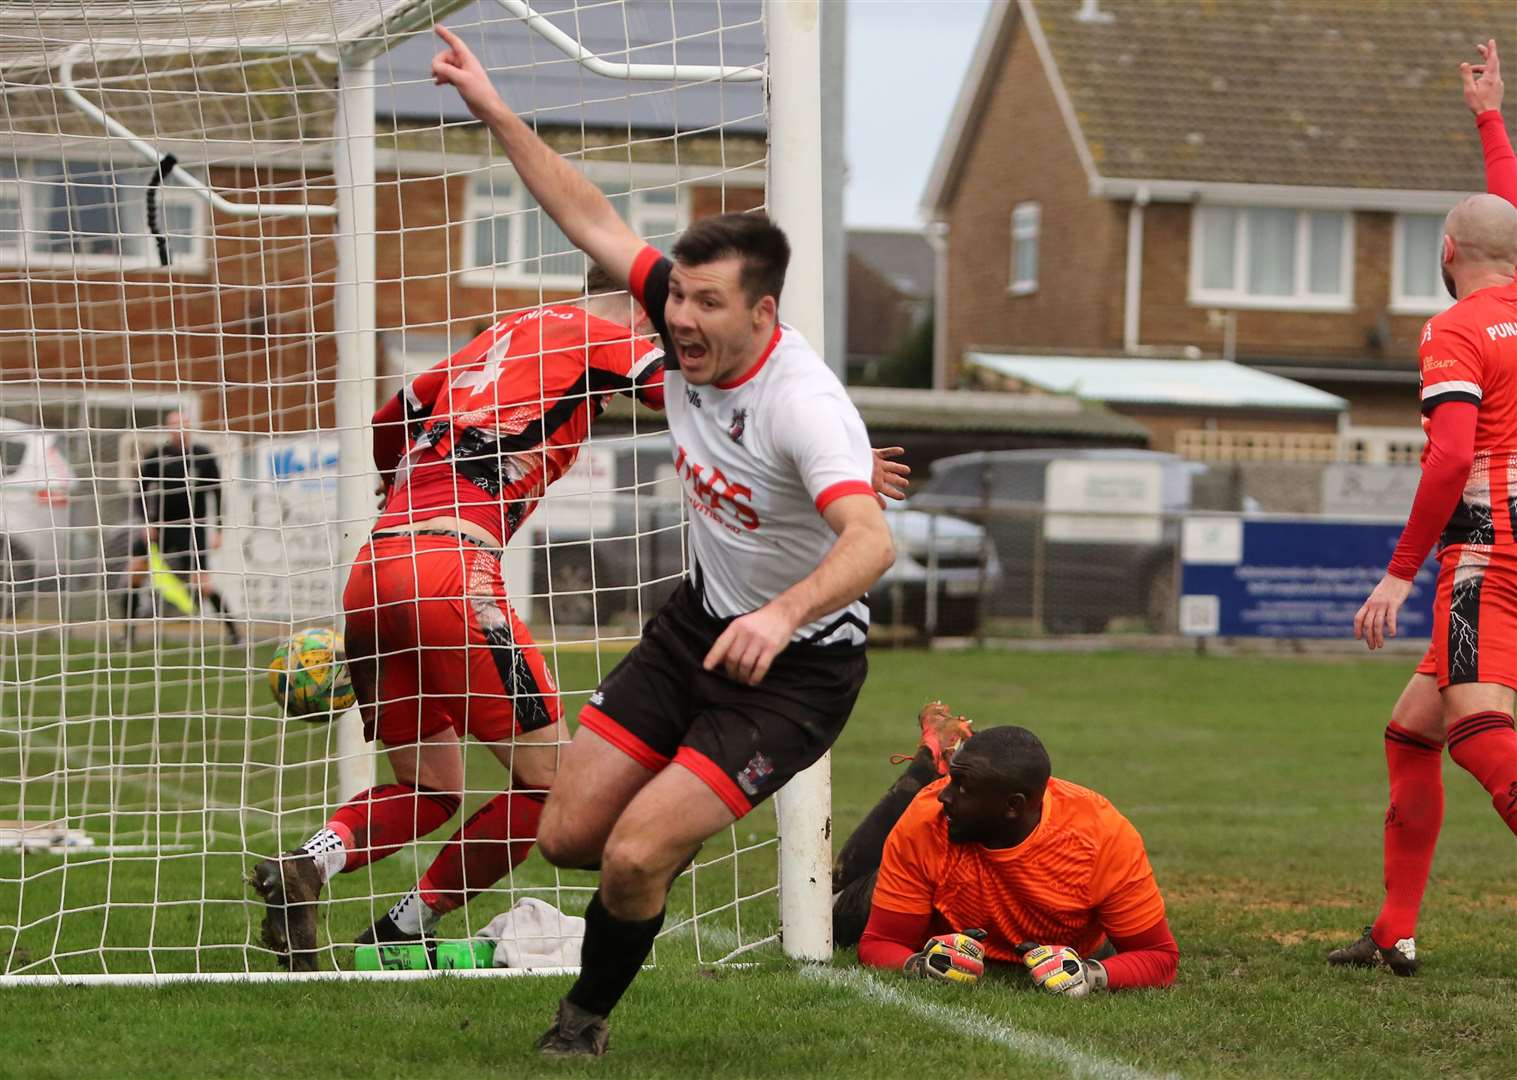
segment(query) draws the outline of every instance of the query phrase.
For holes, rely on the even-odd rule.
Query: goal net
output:
[[[299,629],[341,626],[341,583],[376,511],[368,420],[378,404],[503,314],[582,295],[586,262],[536,205],[489,136],[450,90],[431,85],[432,23],[443,20],[475,49],[508,100],[609,195],[636,232],[665,249],[692,218],[767,205],[766,13],[760,1],[388,0],[36,0],[0,3],[0,667],[0,977],[170,977],[277,971],[258,935],[262,909],[244,881],[254,862],[300,845],[346,798],[391,771],[359,731],[356,712],[319,724],[284,717],[266,678],[275,647]],[[552,488],[506,551],[510,598],[545,652],[571,720],[684,570],[683,508],[661,417],[622,401],[598,419],[573,471]],[[782,910],[777,812],[765,807],[707,846],[676,886],[655,962],[719,962],[777,940]],[[387,858],[333,879],[320,906],[320,968],[351,969],[353,937],[400,897],[471,809],[509,785],[508,774],[486,747],[465,752],[464,808],[451,822]],[[205,542],[205,578],[146,545],[143,470],[173,445],[196,447],[216,467],[215,494],[191,499]],[[580,915],[594,877],[554,871],[536,854],[440,926],[442,938],[466,938],[528,895]],[[814,880],[829,854],[813,845],[801,872]]]

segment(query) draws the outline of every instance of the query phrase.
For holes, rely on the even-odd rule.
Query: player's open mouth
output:
[[[676,343],[681,359],[692,361],[699,361],[705,357],[707,350],[703,345],[688,343]]]

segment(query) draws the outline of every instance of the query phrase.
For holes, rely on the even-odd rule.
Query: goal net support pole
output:
[[[816,0],[768,0],[765,12],[769,59],[769,110],[768,205],[770,214],[791,239],[792,255],[787,274],[783,308],[785,319],[819,349],[826,340],[823,184],[821,67],[822,63],[822,4]],[[831,958],[831,788],[830,755],[792,779],[778,794],[781,936],[786,956],[821,962]]]
[[[336,384],[334,398],[340,466],[337,497],[340,538],[333,595],[338,609],[334,614],[341,622],[341,592],[346,573],[366,535],[374,507],[375,479],[372,468],[371,422],[376,372],[375,70],[373,61],[344,62],[340,66],[333,144],[337,216],[334,316],[337,351]],[[338,796],[343,803],[374,784],[375,757],[364,741],[359,711],[355,707],[337,720]]]

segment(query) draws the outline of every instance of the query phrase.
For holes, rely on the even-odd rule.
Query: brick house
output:
[[[965,359],[970,352],[1174,358],[1182,378],[1184,357],[1224,358],[1337,395],[1348,403],[1344,420],[1241,409],[1174,408],[1147,413],[1156,448],[1170,448],[1189,430],[1232,431],[1243,441],[1274,431],[1330,433],[1340,425],[1362,445],[1416,443],[1416,339],[1425,318],[1447,306],[1436,263],[1441,216],[1465,193],[1484,189],[1479,143],[1459,90],[1457,64],[1473,56],[1472,42],[1517,31],[1517,12],[1503,0],[1320,3],[1216,4],[1188,0],[1015,0],[992,9],[932,173],[924,203],[938,249],[936,385],[971,383]]]
[[[188,407],[200,427],[246,433],[304,431],[333,425],[333,283],[337,243],[330,217],[230,217],[170,183],[159,196],[170,261],[164,266],[144,220],[151,165],[59,102],[46,65],[7,85],[6,158],[0,172],[0,412],[61,429],[84,425],[81,401],[103,402],[114,393],[128,413],[88,423],[146,427],[170,406]],[[436,42],[426,33],[401,44],[376,64],[376,261],[379,394],[392,393],[404,371],[434,362],[499,314],[580,293],[586,263],[534,203],[488,135],[450,89],[432,87],[427,73]],[[764,204],[766,117],[759,83],[631,84],[586,73],[571,61],[547,59],[525,29],[487,3],[448,16],[493,72],[503,93],[555,148],[579,162],[641,234],[666,248],[690,220]],[[250,99],[237,96],[243,84],[261,86],[258,67],[232,69],[230,88],[201,85],[213,76],[188,69],[153,80],[153,95],[101,95],[114,119],[143,134],[230,201],[333,203],[334,70],[308,59],[306,81]],[[689,63],[757,64],[764,54],[759,0],[738,0],[720,12],[699,7],[679,12],[680,57]],[[673,12],[655,0],[582,12],[575,27],[592,50],[649,63],[670,62]],[[118,74],[104,64],[80,73],[86,91]],[[289,75],[274,63],[269,86]]]

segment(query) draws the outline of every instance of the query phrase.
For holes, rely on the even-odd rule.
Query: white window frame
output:
[[[1311,312],[1348,312],[1353,310],[1355,254],[1355,214],[1350,210],[1332,210],[1206,203],[1195,203],[1192,209],[1190,239],[1189,303],[1195,306]],[[1293,209],[1296,214],[1295,292],[1288,296],[1268,296],[1249,293],[1238,285],[1246,279],[1247,261],[1247,214],[1253,210]],[[1336,294],[1312,294],[1304,291],[1310,268],[1309,224],[1313,213],[1336,213],[1342,216],[1344,225],[1340,256],[1340,292]],[[1234,246],[1233,289],[1210,289],[1203,287],[1204,210],[1231,210],[1236,212]]]
[[[1402,277],[1407,252],[1403,225],[1406,217],[1442,217],[1436,214],[1417,214],[1397,213],[1393,222],[1390,311],[1394,314],[1428,316],[1440,313],[1455,302],[1441,285],[1441,275],[1435,296],[1414,296],[1402,292]]]
[[[131,205],[118,210],[118,219],[125,227],[119,236],[134,243],[136,249],[130,253],[82,254],[36,250],[32,243],[49,233],[37,217],[53,209],[42,200],[44,180],[36,171],[37,164],[85,163],[148,176],[152,166],[137,160],[125,164],[108,159],[81,155],[58,157],[39,155],[16,158],[17,177],[0,177],[0,187],[12,190],[19,201],[22,241],[19,248],[0,248],[0,268],[19,268],[31,270],[100,270],[192,274],[206,271],[210,223],[208,208],[203,200],[170,180],[158,186],[160,214],[168,204],[190,207],[193,217],[190,236],[194,244],[189,252],[175,253],[168,267],[161,264],[155,236],[148,230],[146,218],[146,186],[122,186],[122,190],[131,193]]]
[[[1038,290],[1041,237],[1041,205],[1035,201],[1027,201],[1014,204],[1010,218],[1009,270],[1007,292],[1012,295],[1030,295]],[[1034,252],[1031,278],[1018,278],[1018,254],[1021,246],[1030,242]]]
[[[523,227],[532,220],[529,212],[536,206],[518,175],[508,166],[498,166],[493,170],[483,170],[470,177],[464,208],[462,255],[463,269],[458,272],[458,280],[465,285],[489,288],[552,292],[581,290],[585,274],[541,274],[532,269],[538,261],[525,258]],[[664,247],[673,241],[666,227],[652,223],[674,211],[676,237],[689,224],[691,213],[690,182],[699,183],[698,178],[687,177],[682,185],[676,168],[636,169],[629,178],[627,167],[611,165],[603,169],[587,168],[584,175],[603,189],[630,185],[632,192],[616,192],[617,198],[628,197],[627,223],[634,233]],[[519,215],[522,226],[509,230],[507,261],[489,266],[479,266],[478,229],[483,221],[507,213]],[[502,175],[512,180],[513,196],[503,203],[498,196],[492,203],[488,191],[491,176]],[[651,203],[642,198],[649,190],[674,190],[675,203]]]

